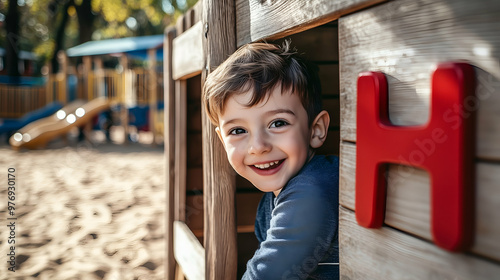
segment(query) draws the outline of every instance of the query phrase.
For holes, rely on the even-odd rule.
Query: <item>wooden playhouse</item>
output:
[[[261,194],[231,169],[213,127],[203,113],[200,100],[202,84],[207,74],[240,46],[255,41],[279,42],[286,38],[319,67],[325,106],[333,119],[326,145],[319,153],[339,154],[340,160],[340,274],[342,279],[496,279],[500,274],[500,192],[498,187],[500,180],[500,66],[500,2],[485,0],[472,1],[430,0],[376,0],[314,1],[200,0],[198,4],[178,20],[176,27],[166,29],[164,48],[166,185],[167,189],[166,279],[235,279],[240,276],[257,245],[252,233],[255,210]],[[371,144],[365,127],[377,126],[377,145]],[[368,158],[376,158],[372,170],[361,164]],[[373,186],[364,186],[365,174],[374,178]],[[437,184],[436,177],[451,179],[444,184]],[[463,96],[452,102],[443,96]],[[369,103],[376,108],[358,110]],[[434,124],[433,131],[425,128]]]

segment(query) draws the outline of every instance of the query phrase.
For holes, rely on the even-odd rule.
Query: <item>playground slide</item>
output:
[[[82,101],[75,101],[66,106],[55,114],[51,116],[32,123],[24,127],[13,135],[10,139],[10,144],[13,149],[18,150],[22,148],[33,149],[45,147],[49,141],[67,133],[74,127],[80,127],[92,121],[93,117],[97,116],[102,111],[109,109],[110,105],[108,101],[104,98],[98,98],[84,104]]]
[[[57,111],[63,107],[58,101],[53,103],[49,104],[44,107],[28,113],[24,115],[18,119],[0,119],[0,134],[13,132],[23,127],[32,122],[49,116],[53,114]]]

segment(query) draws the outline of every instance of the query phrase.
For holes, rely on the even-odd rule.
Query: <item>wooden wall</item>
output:
[[[500,2],[484,0],[475,1],[429,0],[396,0],[339,18],[341,133],[340,226],[340,248],[341,276],[345,279],[498,279],[500,272],[500,220],[497,215],[500,211],[500,146],[498,141],[500,132],[500,31]],[[478,105],[468,111],[477,113],[476,154],[475,164],[476,174],[476,211],[475,242],[470,251],[460,254],[444,251],[433,244],[430,232],[429,185],[429,175],[422,170],[394,165],[389,168],[388,176],[399,180],[390,180],[387,192],[385,224],[381,229],[366,229],[357,225],[355,217],[356,101],[357,97],[356,86],[358,73],[365,71],[381,71],[388,77],[389,89],[389,112],[391,121],[396,125],[412,125],[425,123],[429,117],[430,80],[433,70],[439,62],[449,61],[467,62],[475,66],[477,82],[476,94]],[[390,142],[398,139],[386,139]]]
[[[231,213],[236,213],[235,244],[231,249],[237,252],[237,259],[233,258],[234,267],[228,268],[241,278],[247,262],[257,248],[257,241],[253,233],[256,209],[263,194],[239,176],[235,176],[235,209],[225,209],[226,216],[207,217],[207,213],[223,206],[210,196],[214,192],[220,192],[223,188],[220,178],[214,175],[214,185],[209,189],[204,182],[204,165],[214,159],[203,154],[203,144],[210,141],[204,136],[202,111],[201,94],[203,79],[202,71],[204,67],[202,41],[205,30],[202,25],[203,0],[196,5],[178,20],[175,27],[166,33],[167,41],[164,48],[170,69],[165,69],[165,79],[170,81],[165,86],[166,113],[165,130],[168,134],[166,138],[167,179],[167,242],[167,278],[204,279],[206,274],[208,279],[213,279],[213,274],[225,273],[225,264],[216,263],[220,270],[212,263],[222,257],[211,252],[205,253],[207,242],[212,246],[214,237],[220,239],[220,232],[230,232],[231,228],[219,227],[214,230],[209,226],[215,220],[227,220]],[[228,243],[214,244],[219,248],[227,248]],[[203,267],[200,266],[200,258],[204,259]],[[208,242],[206,231],[211,237]],[[208,205],[207,200],[215,206]],[[212,264],[205,266],[205,262]]]
[[[0,84],[0,118],[20,118],[25,114],[43,107],[56,99],[51,99],[49,103],[46,95],[46,87],[34,86],[35,87],[19,86],[13,86],[4,84]]]
[[[178,35],[194,26],[188,34],[195,39],[202,35],[203,55],[201,64],[198,57],[191,60],[179,55],[178,68],[196,66],[183,72],[172,70],[176,82],[194,77],[212,64],[207,58],[221,60],[217,55],[226,54],[228,42],[217,43],[217,37],[228,32],[230,39],[234,35],[237,46],[264,39],[273,40],[291,35],[294,44],[319,65],[325,97],[325,104],[332,116],[339,116],[340,123],[333,117],[328,138],[336,134],[339,140],[329,139],[328,152],[339,148],[341,161],[340,188],[340,245],[341,278],[346,279],[496,279],[500,273],[500,220],[495,216],[500,210],[500,192],[498,188],[500,165],[500,148],[497,144],[500,132],[500,67],[500,35],[498,31],[500,24],[500,2],[489,0],[468,1],[464,0],[395,0],[387,2],[383,0],[307,1],[269,1],[245,0],[225,1],[225,8],[218,7],[215,12],[225,11],[219,17],[229,21],[231,26],[224,29],[213,15],[214,1],[206,0],[177,23]],[[429,217],[429,177],[426,171],[393,165],[388,169],[389,175],[402,179],[392,181],[388,186],[385,225],[380,229],[368,229],[358,226],[355,220],[356,124],[356,77],[362,71],[382,71],[388,76],[390,96],[390,120],[397,125],[410,125],[426,123],[429,113],[430,78],[434,67],[443,61],[458,61],[471,63],[476,67],[478,107],[474,109],[477,114],[476,181],[476,240],[471,250],[463,254],[450,253],[435,246],[431,241]],[[215,249],[223,248],[222,240],[213,234],[209,242],[214,250],[206,263],[217,268],[206,274],[208,279],[216,279],[216,275],[231,270],[216,260]],[[213,158],[205,158],[203,162],[220,166],[221,151],[212,139],[203,134],[204,147],[211,148]],[[253,187],[237,176],[235,202],[239,206]],[[185,163],[187,187],[199,186],[197,167]],[[215,204],[231,202],[232,193],[221,193],[215,198],[203,201]],[[246,226],[251,216],[237,221],[239,231],[249,235],[252,229]],[[197,122],[197,114],[184,120]],[[205,214],[205,226],[208,219],[222,220]],[[232,4],[235,5],[235,24],[232,19]],[[338,19],[338,25],[324,24]],[[178,39],[178,50],[190,43],[182,45]],[[240,239],[237,246],[248,244]],[[338,41],[333,30],[338,28]],[[328,57],[337,53],[338,45],[339,57]],[[212,185],[216,185],[214,178],[209,178]],[[186,106],[198,106],[187,101]],[[233,22],[237,33],[232,34]],[[203,123],[202,130],[210,127]],[[218,230],[210,228],[209,234]],[[198,200],[193,192],[192,200]],[[231,255],[221,251],[224,257]],[[188,57],[195,52],[186,52]],[[339,114],[333,108],[340,108]]]

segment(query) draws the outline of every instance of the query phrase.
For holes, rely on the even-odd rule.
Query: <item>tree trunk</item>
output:
[[[51,61],[52,67],[52,73],[58,73],[59,69],[59,65],[58,56],[59,51],[62,50],[64,37],[64,33],[69,17],[69,15],[67,11],[70,6],[74,4],[74,0],[68,0],[64,5],[61,10],[62,16],[62,18],[57,30],[55,41],[55,45],[54,50]],[[82,2],[86,2],[88,1],[84,1]]]
[[[78,18],[79,30],[79,43],[81,44],[91,40],[92,39],[92,35],[94,31],[94,24],[95,14],[93,14],[91,6],[91,0],[85,0],[79,5],[75,6]]]
[[[5,49],[6,49],[6,64],[7,74],[12,77],[11,79],[15,82],[20,75],[18,66],[19,60],[19,51],[20,53],[19,44],[19,26],[20,16],[18,8],[17,0],[9,0],[9,4],[8,11],[6,18],[6,27],[7,37]]]

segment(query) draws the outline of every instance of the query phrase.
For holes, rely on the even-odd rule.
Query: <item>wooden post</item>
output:
[[[175,186],[176,190],[175,195],[175,206],[176,212],[174,213],[176,221],[185,221],[186,211],[186,191],[187,157],[187,84],[186,80],[177,80],[175,83],[175,141],[176,145],[175,150]]]
[[[84,84],[83,90],[86,95],[87,100],[90,100],[91,95],[90,91],[93,89],[90,86],[89,75],[92,70],[92,61],[90,56],[85,56],[82,58],[83,64],[83,86]]]
[[[202,112],[203,126],[203,168],[205,192],[204,197],[204,241],[206,256],[206,279],[214,280],[223,279],[236,279],[237,267],[237,238],[235,211],[235,174],[228,162],[224,149],[217,136],[214,128],[205,112]],[[204,0],[202,15],[204,60],[205,66],[202,73],[202,81],[204,81],[211,68],[216,67],[236,50],[235,17],[235,5],[234,0]]]
[[[46,94],[46,103],[49,104],[55,101],[54,98],[54,81],[57,76],[57,75],[52,73],[52,67],[51,63],[47,63],[46,65],[47,69],[47,73]]]
[[[175,205],[174,199],[175,189],[175,169],[174,165],[175,159],[175,109],[175,92],[174,81],[172,77],[172,42],[176,35],[176,28],[170,28],[165,30],[164,43],[164,99],[165,103],[164,110],[164,145],[166,164],[166,178],[165,182],[166,194],[166,210],[165,214],[166,220],[166,242],[165,275],[167,280],[174,279],[175,269],[175,264],[173,236],[174,209]]]
[[[98,56],[94,56],[94,73],[95,81],[97,92],[96,94],[93,94],[93,98],[106,96],[105,95],[104,74],[102,57]],[[89,97],[89,101],[91,100]]]
[[[147,82],[149,83],[148,87],[149,91],[148,93],[150,110],[149,111],[150,120],[149,121],[149,126],[150,130],[153,134],[153,144],[157,143],[156,142],[156,126],[155,128],[157,113],[157,83],[158,85],[156,68],[157,62],[156,55],[157,49],[153,48],[148,50],[148,78],[149,78]]]
[[[67,102],[67,86],[68,64],[68,60],[65,52],[61,50],[61,51],[58,52],[58,59],[60,66],[60,73],[57,74],[61,76],[60,87],[58,87],[58,94],[57,98],[62,104],[66,104]]]
[[[123,144],[126,144],[128,141],[128,133],[129,135],[128,126],[128,118],[127,101],[126,103],[127,98],[127,94],[130,89],[128,88],[129,80],[128,82],[129,77],[128,72],[128,59],[127,54],[123,53],[120,58],[120,63],[123,69],[121,75],[122,78],[121,83],[121,89],[119,93],[120,94],[119,101],[121,103],[120,114],[120,119],[123,129],[124,140]]]

